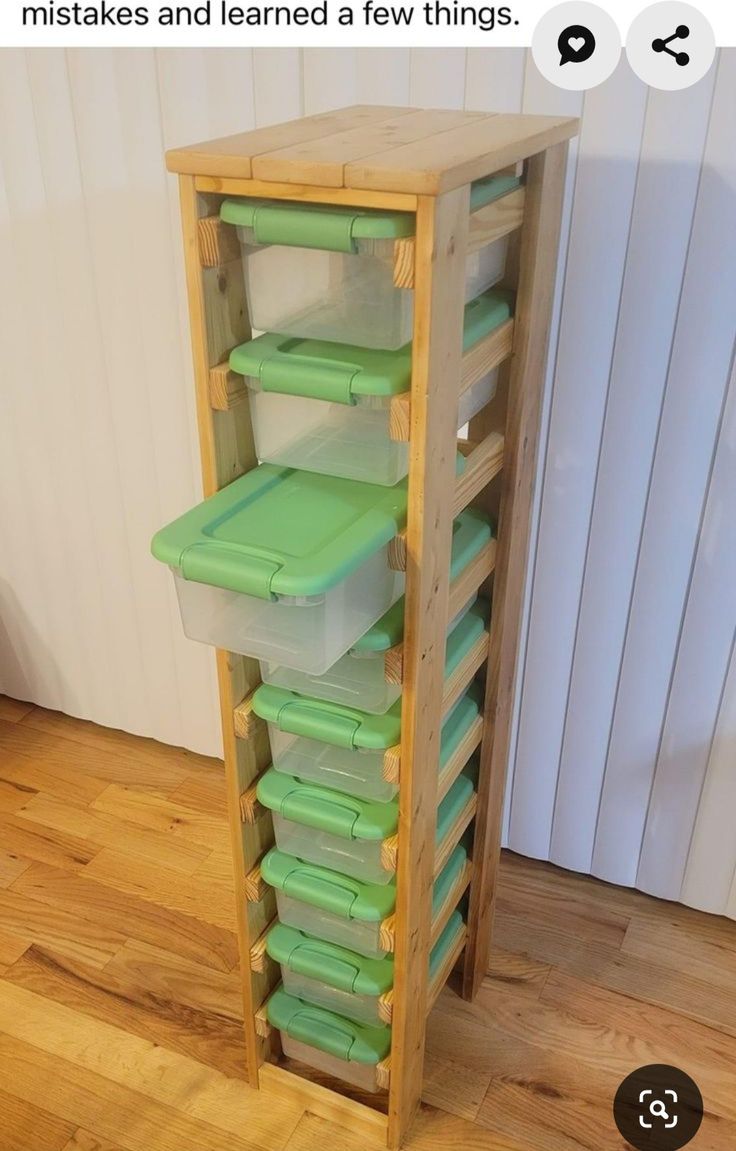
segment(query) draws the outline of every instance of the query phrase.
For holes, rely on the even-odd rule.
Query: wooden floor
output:
[[[322,1151],[366,1151],[365,1139],[244,1085],[223,781],[220,763],[0,698],[0,1151]],[[504,862],[493,966],[474,1006],[446,989],[430,1020],[425,1105],[408,1145],[415,1151],[602,1151],[626,1147],[611,1121],[611,1100],[620,1080],[636,1067],[653,1062],[675,1063],[694,1076],[706,1100],[707,1116],[693,1146],[702,1151],[736,1149],[736,925],[509,855]]]

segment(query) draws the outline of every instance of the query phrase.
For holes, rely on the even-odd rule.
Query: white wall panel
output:
[[[735,385],[724,408],[736,326],[735,51],[722,52],[720,68],[685,93],[648,93],[625,65],[586,97],[549,86],[522,49],[338,49],[76,51],[3,51],[0,55],[0,497],[0,691],[201,751],[220,750],[212,654],[183,638],[168,574],[148,556],[151,533],[198,498],[200,489],[176,181],[164,171],[164,148],[357,102],[583,115],[582,136],[571,147],[537,482],[523,665],[507,803],[507,838],[513,848],[736,918],[736,756],[734,461],[736,456]]]

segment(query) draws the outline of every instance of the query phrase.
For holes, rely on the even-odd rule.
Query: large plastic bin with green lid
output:
[[[314,996],[314,987],[329,993],[331,987],[326,981],[307,977],[303,981],[292,975],[288,961],[282,964],[283,984],[268,1001],[268,1021],[280,1031],[283,1052],[286,1056],[370,1092],[379,1091],[376,1067],[390,1052],[391,1028],[358,1019],[347,1011],[331,1007],[329,1001],[323,1002],[318,989],[316,999],[307,994],[299,997],[293,989],[304,987]],[[429,985],[463,936],[465,926],[461,913],[454,912],[431,952],[429,962]],[[349,951],[337,957],[326,950],[322,956],[328,976],[341,964],[351,968],[358,957],[349,958]],[[354,975],[357,981],[375,987],[382,977],[371,972],[365,976],[359,962]],[[337,1002],[349,1006],[359,999],[378,1001],[375,994],[352,994],[344,992]],[[298,945],[284,941],[281,951]]]
[[[388,488],[263,464],[238,479],[157,533],[151,545],[154,556],[169,566],[174,576],[184,630],[190,638],[317,675],[325,673],[387,610],[404,591],[404,576],[389,569],[388,544],[405,525],[407,498],[405,485]]]
[[[401,697],[382,715],[367,713],[359,709],[316,699],[265,684],[259,687],[253,697],[253,709],[268,725],[273,766],[276,770],[353,795],[380,801],[390,800],[397,787],[384,778],[386,751],[401,742]],[[448,636],[445,657],[445,677],[451,675],[488,627],[489,605],[482,599],[473,604]]]
[[[312,675],[269,661],[261,660],[261,674],[263,682],[308,696],[356,708],[374,714],[384,714],[401,695],[401,685],[387,682],[385,671],[385,656],[389,650],[402,642],[404,627],[404,599],[402,596],[376,624],[365,633],[342,658],[322,675]],[[454,580],[462,573],[492,537],[493,531],[489,518],[475,508],[468,508],[454,521],[451,557],[450,579]],[[466,612],[473,601],[469,600],[460,611]],[[459,620],[459,616],[451,621],[450,628]]]
[[[278,918],[282,923],[373,958],[379,958],[389,952],[380,924],[396,910],[396,878],[387,884],[369,884],[272,848],[261,861],[261,872],[264,880],[275,888]],[[477,760],[472,759],[437,808],[436,843],[438,851],[445,844],[456,822],[473,798],[478,767]],[[445,872],[457,859],[454,852],[435,885],[435,893]]]
[[[398,798],[384,803],[357,797],[271,768],[260,779],[257,790],[259,802],[272,812],[276,844],[280,851],[369,883],[386,884],[395,876],[395,853],[387,849],[398,828]],[[473,685],[457,702],[442,730],[439,768],[440,776],[480,714],[482,695],[479,685]]]
[[[221,219],[236,226],[243,248],[243,261],[251,323],[256,329],[315,339],[343,342],[374,348],[397,349],[412,339],[413,290],[394,286],[394,254],[396,241],[415,234],[415,214],[361,208],[252,199],[227,199],[221,207]],[[472,298],[503,276],[507,241],[503,239],[468,256],[465,299]],[[520,182],[513,176],[490,177],[473,185],[471,207],[477,208],[514,190]]]
[[[385,1015],[381,1010],[381,998],[394,987],[394,960],[392,954],[380,959],[369,959],[357,952],[338,946],[277,922],[269,932],[266,943],[269,956],[280,965],[283,989],[288,994],[370,1027],[386,1026]],[[463,921],[460,912],[456,911],[451,916],[430,953],[430,975],[445,957],[448,949],[448,939],[454,942]]]
[[[410,390],[412,354],[410,343],[394,352],[269,332],[236,348],[230,356],[230,369],[244,377],[249,388],[251,415],[257,454],[260,460],[382,485],[394,485],[408,473],[408,443],[391,438],[391,406],[394,396]],[[513,310],[513,294],[493,288],[465,305],[464,346],[467,350],[510,318]],[[495,394],[496,371],[485,375],[460,397],[455,426],[462,428]]]

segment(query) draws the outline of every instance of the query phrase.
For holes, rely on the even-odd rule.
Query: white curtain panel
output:
[[[506,801],[506,843],[516,851],[736,918],[736,371],[736,50],[724,50],[707,78],[683,93],[648,91],[623,61],[609,82],[584,95],[552,88],[521,49],[191,50],[5,50],[0,52],[0,692],[207,754],[220,752],[213,659],[209,650],[184,640],[167,573],[149,557],[150,535],[200,497],[176,184],[162,166],[165,148],[356,102],[581,115],[582,132],[571,153],[544,420],[513,759]]]

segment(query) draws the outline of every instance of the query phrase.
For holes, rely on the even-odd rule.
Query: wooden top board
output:
[[[167,153],[167,167],[176,173],[225,179],[248,179],[322,187],[438,195],[536,154],[577,134],[577,119],[530,115],[419,109],[369,105],[358,105],[175,150]]]

